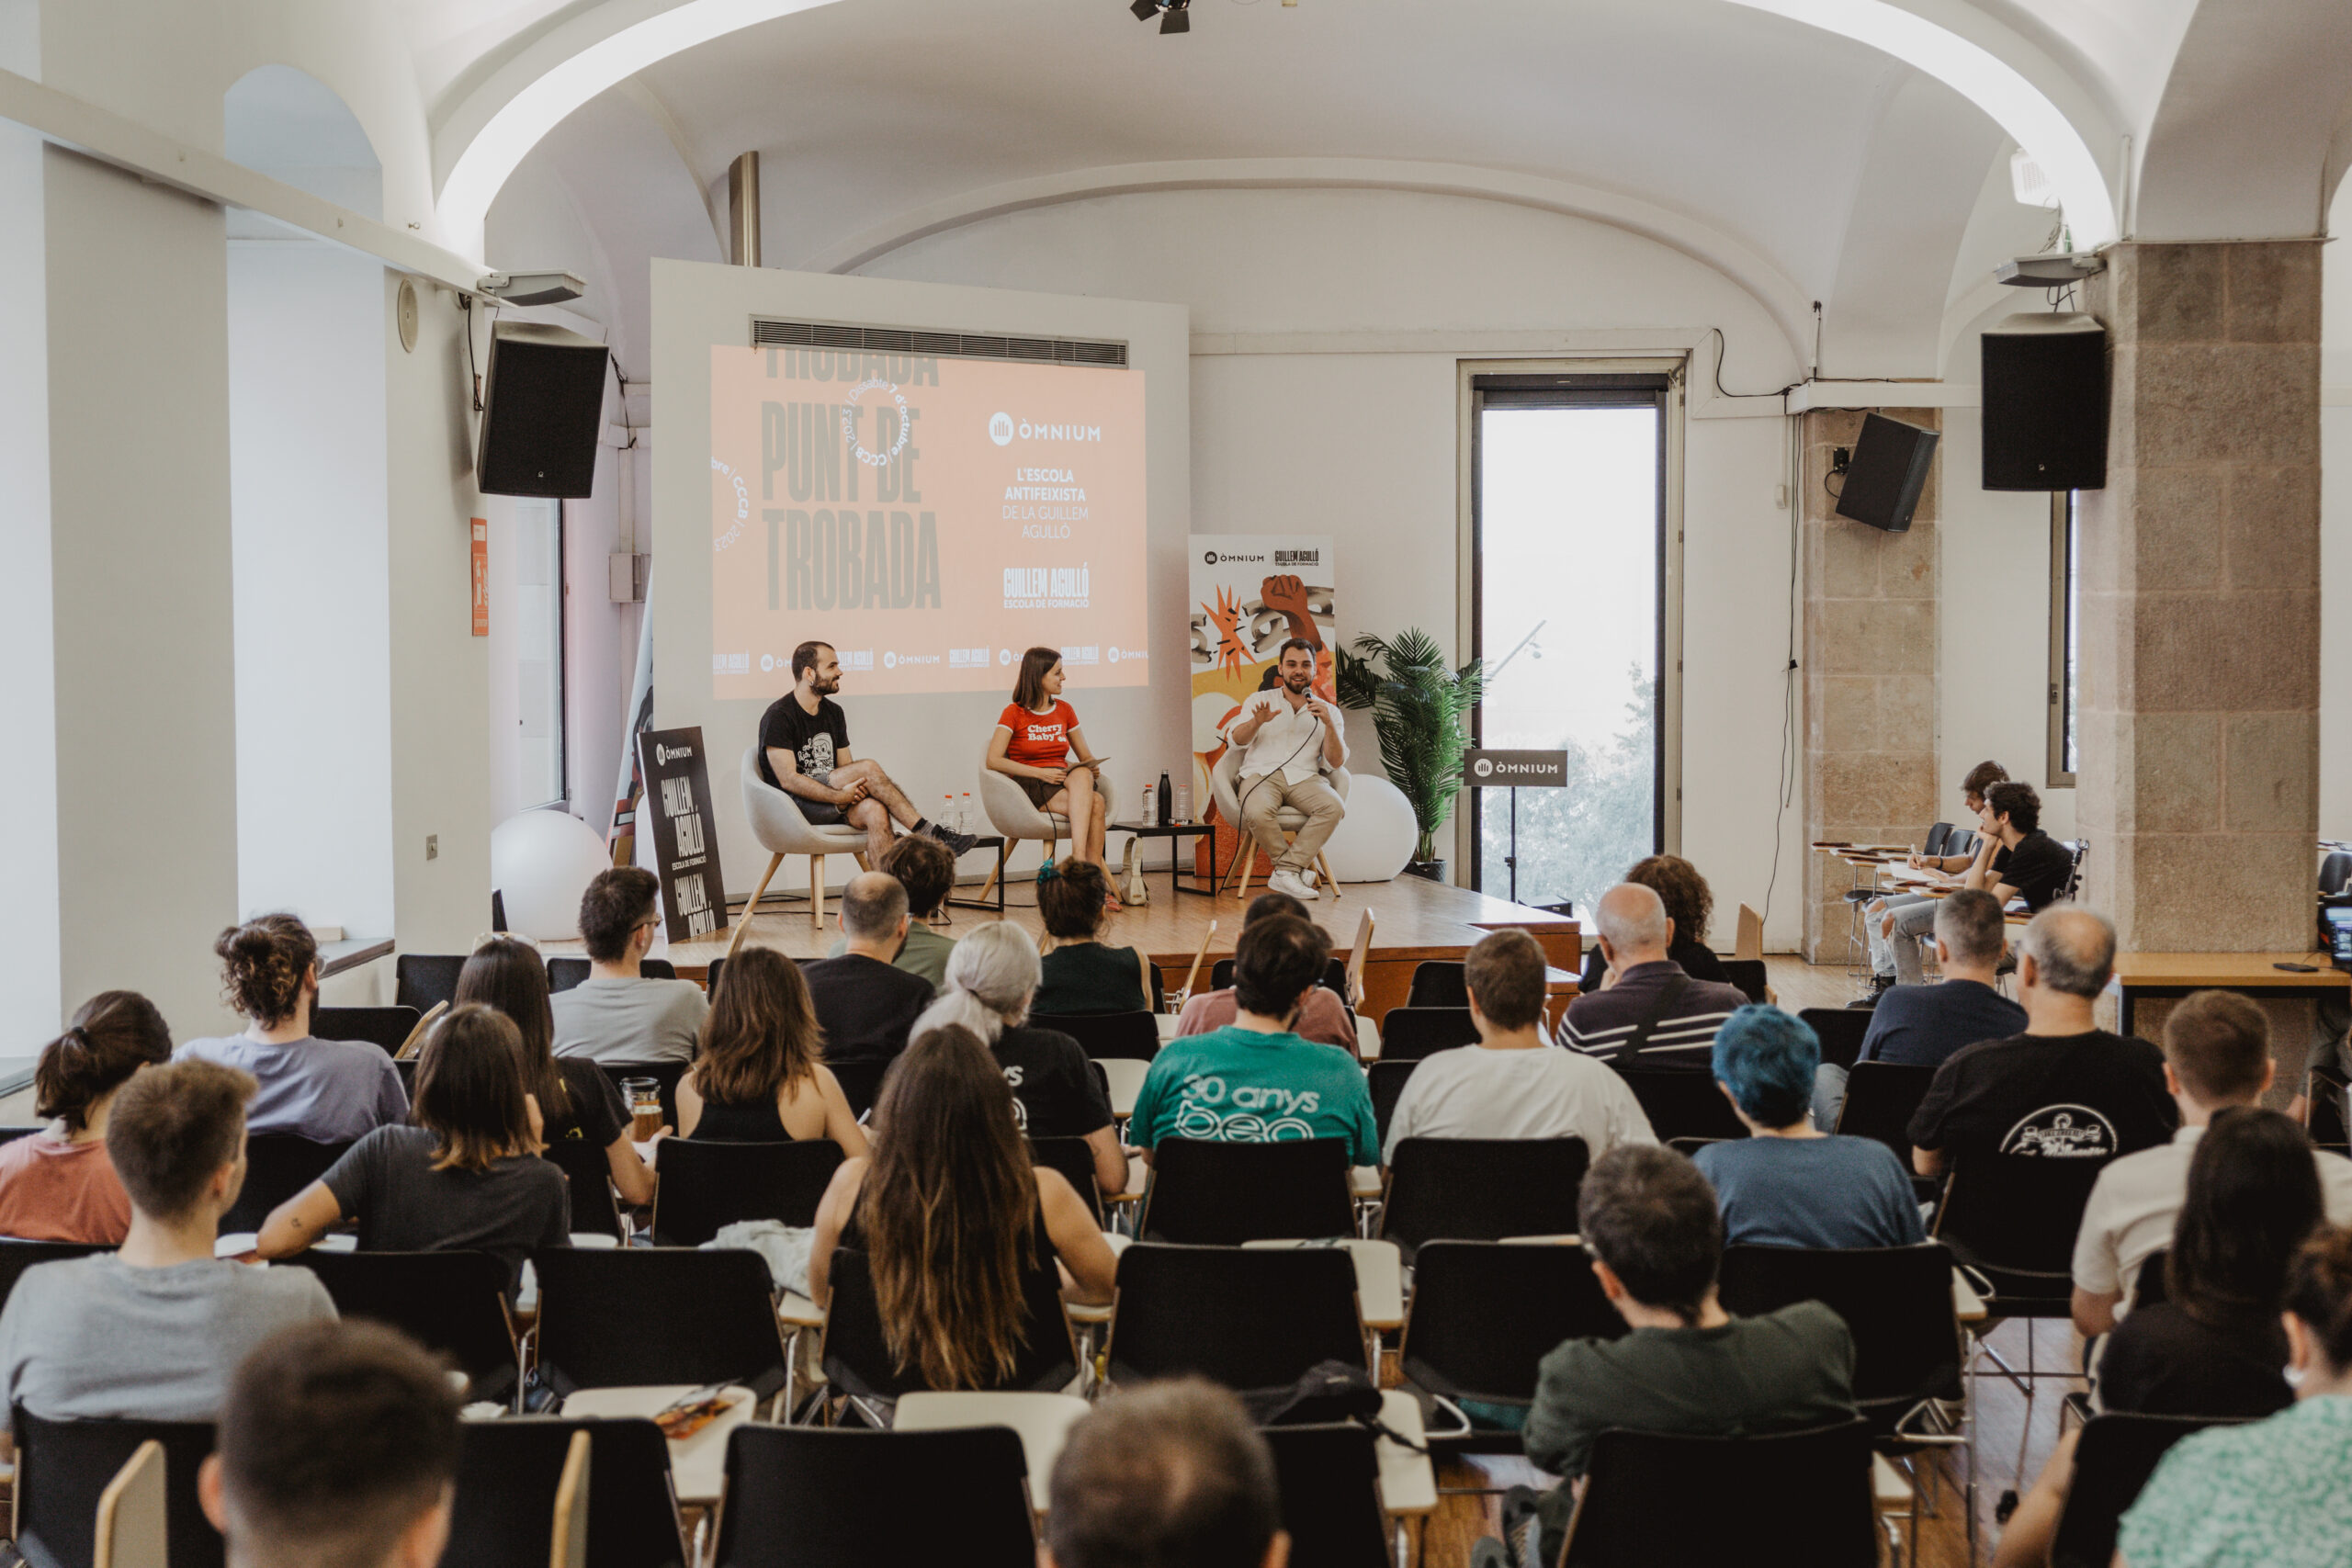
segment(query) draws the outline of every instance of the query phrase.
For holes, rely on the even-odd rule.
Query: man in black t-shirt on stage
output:
[[[923,818],[876,761],[851,759],[844,713],[831,698],[842,684],[838,658],[832,646],[814,641],[802,643],[792,655],[795,689],[767,708],[760,725],[760,770],[763,780],[794,795],[804,816],[813,825],[849,824],[868,833],[868,864],[876,863],[894,840],[893,820],[941,840],[957,856],[971,849],[976,838]]]

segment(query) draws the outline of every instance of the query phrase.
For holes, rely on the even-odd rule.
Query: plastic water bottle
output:
[[[1177,786],[1175,790],[1175,822],[1182,824],[1189,824],[1193,821],[1189,784]]]
[[[961,831],[960,823],[956,813],[956,800],[953,791],[943,794],[943,808],[936,820],[940,827],[950,831]]]
[[[962,794],[958,811],[956,831],[967,833],[975,831],[975,821],[971,792],[967,791]]]
[[[1150,786],[1145,786],[1141,792],[1139,822],[1146,827],[1157,826],[1156,814],[1156,790]]]

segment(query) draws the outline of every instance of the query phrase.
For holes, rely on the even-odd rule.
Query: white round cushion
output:
[[[1409,859],[1418,834],[1409,803],[1392,782],[1379,773],[1355,772],[1351,775],[1345,816],[1325,847],[1324,854],[1336,878],[1342,883],[1388,881],[1399,874]]]
[[[491,839],[492,881],[502,898],[509,929],[538,940],[578,937],[578,907],[590,881],[612,863],[603,838],[586,823],[559,809],[537,809],[518,814],[495,827]]]

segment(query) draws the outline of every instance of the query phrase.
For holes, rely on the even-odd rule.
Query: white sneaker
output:
[[[1313,887],[1301,879],[1300,875],[1288,868],[1277,868],[1271,874],[1265,886],[1269,891],[1286,895],[1306,901],[1314,901],[1318,897]]]

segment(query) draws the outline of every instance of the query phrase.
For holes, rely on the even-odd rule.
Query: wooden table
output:
[[[2120,992],[2119,1031],[2132,1034],[2137,1000],[2179,998],[2202,988],[2232,991],[2256,999],[2317,999],[2344,995],[2352,986],[2352,976],[2334,967],[2329,954],[2319,953],[2136,953],[2118,954],[2114,978]],[[2314,972],[2300,973],[2277,967],[2280,963],[2307,965]]]

